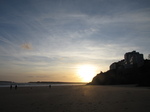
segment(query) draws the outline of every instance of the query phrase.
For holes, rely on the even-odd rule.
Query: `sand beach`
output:
[[[50,88],[46,87],[35,87],[31,88],[27,87],[19,87],[15,90],[13,87],[10,91],[10,88],[4,87],[6,88],[0,88],[0,112],[150,112],[150,89],[148,88],[135,87],[127,86],[129,87],[123,86],[85,86],[81,85],[83,86],[58,86]]]

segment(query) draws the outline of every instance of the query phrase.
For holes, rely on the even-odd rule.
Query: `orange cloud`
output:
[[[25,43],[21,45],[22,48],[27,50],[31,50],[32,49],[32,45],[28,43]]]

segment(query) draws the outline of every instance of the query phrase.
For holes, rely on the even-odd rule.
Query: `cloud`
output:
[[[3,37],[0,37],[0,41],[4,42],[11,45],[15,46],[16,45],[7,39]]]
[[[22,48],[26,50],[31,50],[32,49],[32,45],[29,43],[25,43],[21,45]]]

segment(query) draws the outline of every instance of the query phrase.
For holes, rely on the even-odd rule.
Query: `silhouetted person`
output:
[[[10,85],[10,91],[12,89],[12,85]]]
[[[49,88],[51,88],[51,85],[49,85]]]
[[[15,89],[17,89],[17,85],[15,85]]]

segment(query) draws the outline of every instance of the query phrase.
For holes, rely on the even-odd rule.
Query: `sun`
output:
[[[77,73],[79,77],[80,77],[83,82],[90,82],[92,79],[96,74],[96,67],[91,65],[81,65],[83,66],[79,66],[77,70]]]

